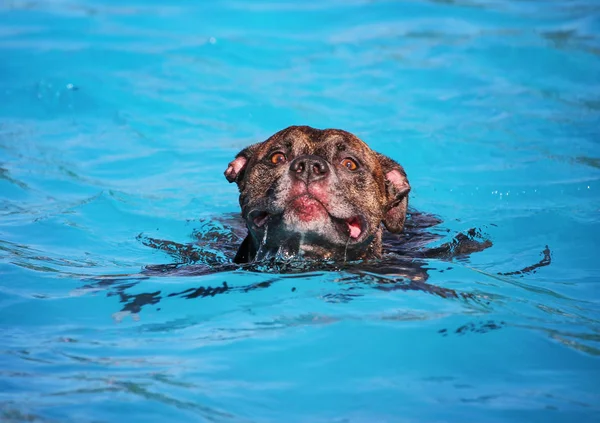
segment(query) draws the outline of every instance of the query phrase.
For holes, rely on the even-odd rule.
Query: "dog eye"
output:
[[[353,160],[349,158],[346,158],[342,160],[341,164],[349,170],[352,171],[354,171],[358,169],[358,164]]]
[[[273,164],[280,164],[285,162],[286,160],[286,155],[280,152],[277,152],[272,154],[270,159]]]

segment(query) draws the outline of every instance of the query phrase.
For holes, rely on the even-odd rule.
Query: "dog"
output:
[[[291,126],[276,133],[265,141],[251,145],[237,154],[224,173],[228,181],[237,183],[240,192],[239,201],[248,232],[234,259],[235,263],[246,263],[276,255],[293,256],[311,260],[354,261],[382,257],[382,226],[392,233],[402,233],[406,218],[410,185],[404,168],[394,160],[372,150],[367,144],[351,133],[340,129],[319,130],[308,126]]]
[[[228,165],[224,175],[228,181],[237,183],[240,193],[241,216],[228,214],[216,219],[200,220],[205,230],[194,234],[195,243],[184,243],[138,235],[142,244],[170,255],[173,261],[166,264],[146,265],[141,273],[99,276],[87,279],[88,283],[80,290],[108,290],[108,295],[119,295],[123,308],[118,314],[139,313],[143,307],[157,304],[166,297],[203,298],[234,292],[247,292],[268,287],[278,281],[278,277],[241,286],[231,286],[225,281],[219,286],[202,285],[179,292],[127,292],[146,278],[162,276],[199,276],[243,270],[278,274],[303,273],[318,270],[342,272],[382,290],[420,291],[445,298],[477,299],[475,294],[461,292],[428,283],[430,268],[428,259],[451,262],[492,247],[492,243],[476,228],[457,234],[449,241],[430,247],[443,239],[449,230],[432,230],[443,222],[436,216],[408,209],[408,196],[411,188],[404,168],[394,160],[372,150],[354,134],[338,129],[317,130],[308,126],[291,126],[275,134],[263,142],[254,144],[240,151]],[[547,245],[540,261],[517,271],[498,273],[500,277],[524,276],[551,264],[551,252]]]

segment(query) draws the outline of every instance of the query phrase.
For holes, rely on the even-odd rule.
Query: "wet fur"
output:
[[[138,239],[145,245],[169,254],[174,259],[172,263],[146,266],[140,274],[116,275],[90,278],[80,290],[108,290],[108,295],[119,295],[123,307],[118,318],[128,313],[138,314],[144,306],[158,304],[163,297],[201,298],[241,291],[245,292],[267,287],[289,274],[317,271],[335,271],[347,275],[339,281],[358,279],[380,290],[421,291],[442,297],[478,301],[474,294],[463,293],[429,284],[428,259],[437,259],[449,262],[466,259],[470,254],[490,248],[493,244],[476,229],[457,234],[449,241],[432,248],[428,246],[443,239],[438,228],[441,222],[437,217],[415,211],[408,212],[408,183],[405,172],[399,164],[392,159],[371,151],[364,143],[345,131],[333,130],[320,131],[307,127],[292,127],[278,133],[265,142],[253,145],[241,151],[237,157],[244,157],[246,166],[237,166],[233,161],[226,173],[227,178],[239,186],[242,215],[226,215],[215,221],[201,222],[204,227],[197,235],[196,243],[184,244],[139,235]],[[307,151],[333,157],[332,145],[339,151],[343,151],[337,143],[323,143],[336,138],[346,141],[340,144],[345,148],[351,146],[364,162],[369,174],[339,176],[337,183],[344,192],[346,204],[357,203],[362,210],[372,210],[369,223],[373,225],[364,242],[355,246],[359,254],[352,258],[369,259],[351,262],[331,260],[332,256],[323,253],[320,260],[305,261],[296,259],[278,261],[276,256],[264,261],[254,261],[256,254],[256,240],[248,232],[248,214],[257,201],[274,194],[280,195],[286,189],[281,170],[276,171],[263,161],[271,149],[282,143],[288,148],[296,148],[296,154]],[[279,274],[270,280],[244,286],[231,287],[225,282],[219,286],[200,286],[179,292],[164,293],[160,291],[137,294],[127,292],[145,278],[160,276],[198,276],[237,270],[255,271]],[[542,261],[517,271],[498,274],[523,276],[551,263],[550,250],[546,247]],[[405,178],[407,188],[386,180],[386,175],[393,171],[400,179]],[[339,204],[336,212],[343,213],[343,206]],[[290,139],[306,137],[299,142]],[[275,200],[272,207],[280,207]],[[348,294],[347,301],[356,294]],[[389,230],[383,231],[381,223]]]
[[[298,274],[304,275],[308,272],[329,271],[340,272],[339,283],[358,281],[375,289],[389,291],[418,291],[444,298],[472,301],[480,301],[476,294],[460,292],[428,283],[430,268],[429,259],[446,261],[450,269],[454,260],[465,260],[472,254],[490,248],[493,244],[478,230],[472,229],[464,233],[458,233],[449,241],[432,248],[428,245],[439,242],[447,231],[440,227],[442,220],[432,215],[412,211],[408,214],[404,230],[401,235],[385,233],[383,238],[384,254],[381,258],[368,261],[347,263],[321,262],[278,262],[274,261],[237,264],[232,262],[239,244],[246,234],[244,221],[237,215],[225,215],[216,220],[197,223],[205,228],[195,235],[197,242],[186,244],[139,235],[138,239],[142,244],[170,255],[173,262],[166,264],[149,265],[139,274],[111,275],[89,278],[79,291],[107,291],[107,296],[118,296],[123,307],[116,317],[120,318],[126,313],[138,314],[144,306],[155,305],[167,297],[181,297],[187,299],[198,299],[238,292],[247,292],[267,288],[278,281]],[[240,270],[274,274],[272,279],[242,286],[231,286],[225,281],[219,286],[201,285],[181,291],[129,293],[131,289],[146,279],[153,277],[200,277],[205,275]],[[517,271],[498,273],[498,277],[524,276],[552,263],[550,250],[547,246],[542,253],[543,257],[539,262]],[[354,289],[351,283],[347,290]],[[350,293],[346,301],[352,299]]]
[[[404,225],[410,187],[404,169],[395,161],[371,150],[365,143],[349,132],[336,129],[319,130],[306,126],[292,126],[277,133],[265,141],[243,149],[230,164],[225,173],[228,180],[237,183],[240,193],[239,199],[243,218],[247,223],[248,237],[244,240],[234,261],[238,263],[250,262],[256,258],[258,251],[274,253],[291,240],[300,245],[301,255],[312,259],[353,260],[382,257],[382,222],[390,232],[401,232]],[[305,186],[301,187],[290,173],[290,164],[279,165],[271,162],[270,157],[275,152],[284,152],[290,163],[294,158],[317,157],[326,160],[330,170],[326,178],[316,181],[307,181]],[[290,202],[303,192],[307,192],[320,203],[332,219],[319,219],[299,221],[291,210]],[[348,219],[359,215],[363,231],[355,242],[339,231],[334,221]],[[253,212],[264,211],[270,216],[269,225],[263,229],[252,224]],[[345,158],[351,158],[360,164],[356,171],[349,171],[339,164]]]

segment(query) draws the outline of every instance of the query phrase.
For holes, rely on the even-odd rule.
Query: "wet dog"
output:
[[[242,216],[227,214],[214,219],[196,221],[202,229],[193,233],[194,243],[185,243],[139,235],[138,239],[145,245],[168,254],[173,259],[170,263],[144,266],[142,273],[92,277],[80,290],[108,290],[108,295],[118,295],[123,306],[121,313],[139,313],[143,307],[156,304],[166,297],[203,298],[234,292],[247,292],[268,287],[285,276],[279,276],[245,285],[231,286],[225,281],[219,286],[199,286],[169,293],[161,291],[130,293],[130,289],[147,278],[159,276],[200,276],[241,270],[282,275],[303,274],[317,270],[339,272],[344,275],[338,280],[361,281],[382,290],[421,291],[441,297],[477,300],[476,294],[460,292],[428,283],[431,259],[447,262],[466,259],[472,254],[491,247],[493,243],[476,228],[452,235],[448,229],[440,228],[442,221],[434,215],[407,209],[410,186],[405,171],[397,162],[372,150],[362,141],[348,132],[334,129],[319,130],[304,126],[293,126],[278,132],[265,141],[243,149],[226,168],[225,177],[239,186]],[[498,273],[499,277],[524,276],[552,263],[550,249],[545,247],[541,261],[517,271]],[[356,287],[350,283],[346,300],[356,295],[349,292]]]
[[[266,140],[243,149],[227,167],[225,175],[229,182],[236,182],[239,188],[242,213],[248,232],[234,259],[235,263],[244,263],[277,255],[286,257],[295,256],[310,260],[321,259],[339,261],[348,261],[382,257],[382,225],[390,232],[397,233],[403,230],[406,216],[410,186],[404,169],[395,161],[370,149],[367,144],[351,133],[337,129],[320,130],[305,126],[291,126],[275,134]]]

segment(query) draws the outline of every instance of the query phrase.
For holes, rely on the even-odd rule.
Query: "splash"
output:
[[[261,261],[267,258],[267,253],[268,251],[266,247],[266,243],[269,229],[268,224],[265,224],[264,229],[264,234],[255,257],[255,261]]]
[[[351,232],[348,236],[347,243],[346,241],[344,252],[344,257],[343,264],[346,264],[347,260],[347,252],[350,241],[352,238],[352,234]]]

